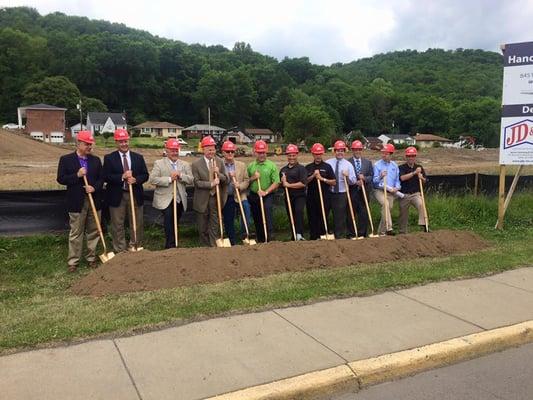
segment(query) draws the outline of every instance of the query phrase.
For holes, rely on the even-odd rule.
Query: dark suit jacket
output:
[[[104,156],[103,173],[106,184],[106,193],[105,197],[107,205],[113,207],[119,207],[123,193],[123,178],[122,180],[123,170],[122,158],[118,150]],[[149,174],[143,156],[130,150],[131,165],[129,166],[133,177],[135,177],[137,182],[133,186],[133,190],[135,201],[138,206],[143,205],[143,184],[149,179]]]
[[[195,189],[193,199],[193,209],[199,213],[203,213],[206,211],[209,200],[211,189],[211,183],[209,174],[209,170],[206,164],[204,157],[202,156],[201,158],[193,162],[191,166]],[[216,163],[220,171],[219,175],[221,196],[221,206],[223,207],[227,199],[227,184],[228,180],[225,169],[224,162],[219,157],[215,157]]]
[[[85,191],[83,178],[78,178],[77,173],[81,167],[76,151],[75,152],[62,156],[59,161],[57,176],[57,183],[67,186],[66,195],[67,211],[76,213],[81,211],[85,199],[87,195]],[[88,164],[87,179],[90,185],[96,189],[93,195],[96,208],[100,210],[103,181],[102,168],[101,160],[97,157],[92,155],[88,155]]]
[[[370,192],[372,183],[373,175],[373,167],[372,162],[368,159],[361,157],[361,169],[359,173],[365,175],[365,188],[368,196]],[[354,166],[355,171],[355,161],[354,157],[351,157],[347,160]],[[360,187],[356,185],[351,186],[351,190],[355,189],[360,191]]]

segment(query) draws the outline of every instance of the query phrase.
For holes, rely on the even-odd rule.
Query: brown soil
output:
[[[275,242],[253,246],[237,246],[230,248],[186,248],[118,254],[114,258],[73,285],[71,291],[77,295],[101,296],[111,294],[140,291],[147,291],[206,283],[211,283],[253,277],[261,277],[279,273],[341,267],[362,263],[373,263],[404,260],[422,257],[439,257],[478,250],[488,247],[488,244],[472,232],[456,231],[438,231],[429,233],[419,233],[390,237],[383,237],[354,241],[348,240],[293,242]]]

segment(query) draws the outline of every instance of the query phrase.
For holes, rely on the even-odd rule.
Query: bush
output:
[[[150,138],[151,136],[151,134],[145,133],[141,134],[139,134],[139,137],[144,138]]]

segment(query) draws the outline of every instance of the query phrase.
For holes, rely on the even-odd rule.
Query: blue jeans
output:
[[[236,213],[236,210],[238,206],[235,200],[233,195],[229,195],[225,204],[222,211],[223,216],[224,228],[227,235],[230,241],[231,245],[235,245],[236,241],[235,232],[234,222]]]
[[[250,205],[247,199],[243,200],[242,199],[242,204],[246,220],[248,227],[249,232],[251,233],[252,229],[252,222],[251,210]],[[241,238],[245,238],[246,236],[246,231],[242,217],[240,219],[240,230]]]

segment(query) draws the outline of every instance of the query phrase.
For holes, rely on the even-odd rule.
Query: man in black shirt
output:
[[[280,179],[283,187],[288,189],[292,212],[294,219],[296,237],[292,238],[295,240],[304,240],[303,235],[303,229],[304,209],[306,201],[306,194],[305,190],[307,182],[307,171],[305,167],[298,163],[297,156],[299,151],[297,145],[289,144],[286,149],[288,164],[280,170]],[[286,203],[288,216],[290,217],[288,207],[288,203]]]
[[[401,191],[405,196],[399,200],[400,207],[399,226],[399,233],[407,233],[409,210],[410,205],[414,205],[418,212],[418,224],[425,231],[425,219],[420,191],[419,180],[424,184],[426,181],[426,177],[425,172],[422,166],[416,163],[417,151],[415,147],[408,147],[405,152],[407,162],[399,167],[399,172],[401,184]]]
[[[318,240],[321,236],[330,232],[325,232],[323,218],[320,204],[320,200],[317,182],[320,183],[324,200],[325,214],[327,220],[330,209],[330,187],[336,185],[335,175],[332,167],[322,160],[322,156],[325,152],[324,146],[319,143],[315,143],[310,150],[313,155],[314,161],[306,166],[307,174],[307,212],[310,230],[310,240]]]

